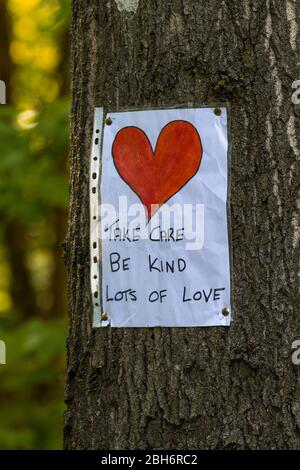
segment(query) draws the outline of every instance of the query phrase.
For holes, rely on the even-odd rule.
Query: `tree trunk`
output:
[[[69,272],[69,307],[70,323],[66,398],[65,445],[67,449],[160,449],[248,449],[300,448],[300,428],[299,369],[291,362],[291,344],[300,330],[298,274],[299,262],[299,188],[300,122],[291,100],[292,82],[299,78],[300,2],[273,0],[106,0],[73,0],[72,61],[73,83],[70,226],[66,246],[66,256]],[[227,101],[231,107],[231,217],[233,264],[233,324],[228,328],[213,328],[93,329],[89,284],[89,160],[94,106],[104,106],[107,111],[127,107],[165,107],[177,105],[218,104]]]

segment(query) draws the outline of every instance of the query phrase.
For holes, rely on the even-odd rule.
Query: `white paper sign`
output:
[[[221,113],[215,112],[214,108],[150,110],[112,113],[107,114],[103,135],[101,180],[99,177],[101,208],[99,236],[102,240],[102,310],[107,323],[114,327],[152,327],[156,326],[175,327],[229,325],[231,316],[230,291],[230,265],[227,212],[228,158],[227,109],[221,108]]]

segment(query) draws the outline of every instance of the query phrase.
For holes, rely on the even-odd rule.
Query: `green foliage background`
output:
[[[0,105],[0,339],[5,341],[7,350],[6,365],[0,365],[0,449],[62,449],[62,434],[64,403],[64,379],[66,324],[66,282],[61,247],[66,229],[68,193],[69,87],[69,48],[68,33],[70,18],[70,0],[0,0],[1,11],[6,13],[6,17],[0,18],[0,79],[6,81],[8,92],[7,105]]]

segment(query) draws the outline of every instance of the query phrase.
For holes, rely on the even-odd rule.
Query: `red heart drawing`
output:
[[[131,188],[135,192],[146,208],[148,221],[159,208],[185,185],[197,172],[201,162],[203,150],[200,137],[193,125],[185,121],[178,120],[168,123],[161,131],[154,152],[147,136],[141,129],[132,126],[121,129],[116,136],[112,148],[112,153],[115,166],[120,176]]]

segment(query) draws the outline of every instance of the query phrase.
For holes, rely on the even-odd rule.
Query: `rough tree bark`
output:
[[[73,86],[70,225],[66,245],[66,257],[70,275],[69,290],[69,307],[70,323],[66,399],[65,448],[133,449],[138,448],[221,449],[300,448],[300,430],[299,369],[291,363],[291,343],[300,332],[299,297],[297,274],[299,266],[299,176],[300,134],[299,109],[291,103],[292,82],[300,77],[299,61],[300,41],[300,2],[279,0],[73,0],[72,49]],[[92,329],[89,284],[89,157],[94,106],[104,106],[107,110],[125,107],[167,106],[177,104],[209,104],[228,101],[231,107],[231,222],[232,226],[234,322],[230,328],[136,329]]]

